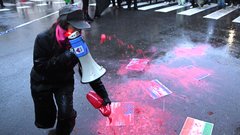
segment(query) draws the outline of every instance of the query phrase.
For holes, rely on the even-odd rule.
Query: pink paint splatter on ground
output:
[[[183,57],[187,57],[200,56],[205,55],[206,51],[208,47],[207,45],[202,45],[192,48],[176,48],[174,51],[175,56],[178,58]]]
[[[153,74],[157,76],[165,76],[163,77],[175,83],[171,83],[176,86],[183,86],[185,90],[190,90],[194,88],[195,87],[204,87],[202,88],[209,86],[208,82],[203,79],[200,81],[196,79],[200,77],[203,75],[209,74],[213,74],[213,71],[211,70],[193,66],[192,65],[175,68],[169,67],[165,65],[161,65],[151,64],[148,70],[146,70],[146,73]]]
[[[101,34],[100,40],[100,44],[103,44],[106,40],[107,38],[105,34]]]
[[[99,134],[108,135],[177,135],[177,134],[174,130],[167,127],[165,123],[169,122],[168,121],[173,119],[171,113],[162,110],[158,108],[152,107],[148,105],[141,103],[135,103],[134,116],[134,125],[120,126],[106,126],[106,119],[102,119],[95,125],[94,125],[93,129],[97,129],[97,133]]]
[[[134,52],[134,50],[135,50],[133,45],[131,44],[129,44],[127,48],[132,52]]]
[[[120,67],[117,72],[118,75],[125,75],[129,72],[128,71],[126,68],[127,64],[121,64]]]
[[[145,54],[144,56],[144,51],[141,49],[137,49],[136,52],[138,55],[144,57],[142,58],[146,58]]]
[[[146,58],[145,53],[149,52],[150,51],[146,51],[146,52],[141,49],[138,49],[134,47],[134,45],[126,43],[126,42],[121,39],[118,38],[114,35],[110,36],[112,35],[101,34],[100,39],[100,44],[106,43],[108,39],[108,41],[116,40],[117,44],[119,48],[126,48],[126,51],[129,51],[133,53],[136,53],[136,56],[144,58]],[[121,54],[124,56],[125,56],[125,54]]]
[[[145,67],[144,74],[147,76],[151,76],[151,78],[159,78],[159,76],[163,76],[166,80],[169,80],[173,82],[172,84],[177,87],[182,87],[186,90],[190,90],[195,88],[198,87],[202,88],[204,91],[208,86],[209,88],[209,83],[206,81],[207,77],[212,77],[210,76],[214,73],[212,70],[199,67],[191,66],[193,65],[178,67],[170,67],[166,65],[161,64],[149,64],[146,69]],[[129,72],[125,67],[127,66],[124,64],[122,64],[117,72],[118,75],[125,75],[129,73]]]
[[[111,88],[110,92],[114,91],[113,92],[115,93],[111,94],[112,95],[114,96],[110,97],[116,101],[121,102],[125,102],[129,101],[138,102],[142,100],[148,99],[152,100],[150,96],[148,94],[144,89],[146,85],[147,81],[141,80],[130,80],[124,83],[121,83],[117,85],[114,85],[108,84],[108,88],[109,87]]]
[[[155,104],[150,103],[148,103],[153,101],[151,98],[144,89],[144,86],[149,83],[149,81],[139,80],[133,80],[122,83],[121,83],[117,85],[111,84],[107,84],[111,89],[110,88],[111,98],[115,100],[113,101],[124,102],[134,102],[134,116],[133,120],[134,120],[133,124],[129,124],[122,126],[118,126],[114,125],[110,126],[106,126],[109,120],[105,118],[100,119],[97,123],[93,125],[92,129],[96,130],[97,128],[97,132],[98,134],[107,135],[159,135],[157,134],[166,135],[177,135],[176,131],[173,126],[169,126],[168,122],[171,121],[175,121],[176,117],[174,116],[169,112],[161,108],[163,106],[158,106],[158,105],[154,107]]]
[[[121,126],[134,125],[134,102],[112,102],[111,104],[111,108],[112,112],[110,116],[109,117],[110,120],[107,120],[106,123],[107,126]]]

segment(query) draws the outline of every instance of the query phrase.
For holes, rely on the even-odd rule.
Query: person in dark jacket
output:
[[[84,29],[90,28],[90,24],[84,21],[84,16],[83,11],[79,9],[79,7],[69,4],[60,9],[58,18],[56,23],[54,23],[50,29],[42,33],[38,34],[35,40],[34,50],[33,55],[33,67],[30,74],[31,92],[34,104],[35,114],[35,123],[36,127],[45,129],[54,127],[56,119],[57,120],[56,129],[56,135],[70,135],[75,125],[75,119],[77,114],[73,107],[74,76],[74,69],[75,65],[79,65],[79,71],[81,76],[81,66],[79,61],[75,54],[71,52],[70,47],[71,49],[67,36],[67,32],[79,31],[81,34],[81,30]],[[111,103],[106,90],[100,78],[99,78],[89,83],[93,90],[104,100],[103,105],[107,105]]]

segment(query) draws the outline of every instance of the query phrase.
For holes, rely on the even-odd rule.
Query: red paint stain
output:
[[[213,115],[214,113],[210,111],[209,113],[208,111],[208,115]]]
[[[114,95],[111,98],[115,99],[115,101],[122,102],[132,101],[133,102],[138,102],[140,100],[146,100],[146,98],[152,99],[151,98],[144,90],[145,89],[144,85],[147,82],[143,80],[132,80],[130,81],[129,81],[119,84],[115,86],[111,86],[111,83],[110,85],[111,89],[110,92],[114,91],[114,93],[110,95]]]
[[[142,49],[138,49],[134,47],[134,45],[126,43],[124,40],[118,38],[114,35],[111,35],[101,34],[100,39],[100,44],[106,43],[108,41],[114,41],[114,40],[116,41],[119,48],[124,48],[127,50],[125,51],[130,51],[131,53],[135,53],[137,57],[142,58],[146,58],[145,53],[148,53],[149,51],[143,51]],[[127,54],[122,54],[122,57],[125,57],[126,55]],[[151,51],[153,50],[149,50]]]
[[[176,86],[180,86],[184,87],[185,90],[190,90],[195,87],[204,87],[202,88],[209,86],[209,83],[204,79],[200,81],[196,80],[203,75],[208,74],[213,74],[213,71],[208,69],[205,69],[200,67],[190,66],[186,66],[175,68],[169,67],[165,65],[161,65],[151,64],[146,72],[149,74],[152,74],[158,76],[164,76],[164,78],[165,78],[172,81],[173,82],[172,84]]]
[[[120,67],[117,72],[118,75],[125,75],[129,72],[128,71],[126,68],[127,64],[121,64]]]
[[[145,104],[141,103],[136,103],[135,106],[135,111],[139,113],[135,113],[134,120],[134,125],[124,126],[106,126],[106,119],[102,119],[95,125],[94,129],[95,129],[102,134],[107,135],[144,135],[142,134],[151,135],[156,135],[160,134],[161,135],[177,135],[177,134],[174,130],[167,127],[165,123],[166,123],[170,120],[173,119],[171,114],[169,112],[165,112],[158,108],[155,108]]]
[[[107,38],[105,34],[101,34],[100,40],[100,44],[103,44],[106,40]]]
[[[203,88],[203,90],[207,90],[206,88],[210,86],[210,85],[207,80],[206,82],[207,77],[203,79],[199,80],[198,79],[207,74],[210,74],[209,78],[214,73],[212,70],[199,67],[191,66],[193,65],[178,67],[170,67],[166,65],[162,64],[150,64],[145,68],[144,73],[147,76],[151,76],[151,78],[157,78],[160,76],[161,76],[166,80],[173,82],[172,84],[177,87],[182,87],[186,90],[190,90],[196,88],[196,87],[201,88]],[[118,75],[126,75],[130,72],[126,69],[126,65],[122,64],[117,72]]]
[[[176,48],[174,51],[175,56],[178,58],[183,57],[187,57],[200,56],[205,55],[206,51],[208,47],[209,46],[203,45],[202,45],[192,48]]]
[[[145,54],[144,56],[144,51],[141,49],[137,49],[136,52],[138,55],[144,57],[142,58],[146,58]]]

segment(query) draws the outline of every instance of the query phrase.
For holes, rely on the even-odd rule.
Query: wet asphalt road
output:
[[[167,13],[158,13],[151,10],[145,11],[108,8],[104,13],[101,18],[96,19],[92,24],[92,28],[84,32],[84,36],[89,47],[92,55],[98,63],[107,69],[107,73],[102,79],[106,86],[112,101],[121,102],[135,102],[134,125],[130,126],[114,127],[108,127],[105,125],[106,119],[87,102],[85,95],[91,88],[87,85],[80,84],[80,76],[76,74],[74,98],[74,106],[78,113],[73,135],[163,135],[176,135],[180,133],[186,117],[191,117],[212,123],[214,124],[213,135],[236,135],[240,134],[240,106],[239,97],[240,93],[239,88],[240,76],[240,24],[231,21],[240,15],[239,9],[224,17],[218,20],[204,19],[203,16],[218,9],[216,8],[191,16],[184,16],[176,14],[182,10],[178,10]],[[34,115],[33,104],[30,92],[29,75],[32,65],[32,56],[34,40],[37,34],[50,27],[57,17],[57,14],[42,19],[34,20],[56,11],[65,4],[44,7],[34,7],[21,10],[17,9],[0,13],[0,29],[1,33],[0,40],[0,108],[1,112],[0,119],[0,132],[4,135],[46,135],[48,130],[37,129],[34,125]],[[170,89],[173,93],[165,97],[153,100],[149,95],[144,92],[144,88],[141,84],[153,79],[157,79]],[[150,60],[149,63],[143,72],[132,72],[125,69],[126,66],[132,58],[144,58]],[[107,37],[106,41],[102,43],[100,41],[101,34],[105,34]],[[11,29],[32,20],[36,21],[15,29]],[[91,8],[91,16],[95,8]],[[201,79],[202,75],[210,75]]]

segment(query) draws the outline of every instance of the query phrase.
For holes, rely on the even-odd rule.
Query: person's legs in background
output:
[[[117,0],[118,8],[122,9],[120,8],[122,8],[121,2],[122,4],[122,0]]]
[[[116,0],[112,0],[112,6],[115,7],[116,6],[115,1]]]
[[[128,9],[131,9],[132,1],[133,0],[127,0]],[[133,2],[134,6],[134,9],[137,10],[137,0],[134,0],[134,4]]]
[[[84,17],[86,21],[92,22],[94,20],[89,16],[88,12],[89,2],[89,0],[82,0],[83,4]]]
[[[1,9],[2,8],[4,8],[5,7],[3,3],[3,0],[0,0]]]
[[[192,8],[197,7],[197,3],[196,5],[195,0],[191,0],[191,6],[194,7]]]
[[[134,10],[135,10],[139,9],[137,7],[137,0],[134,0]]]
[[[128,9],[131,9],[132,0],[127,0]]]
[[[99,12],[98,5],[96,5],[95,13],[94,18],[95,19],[99,18],[101,16]]]

